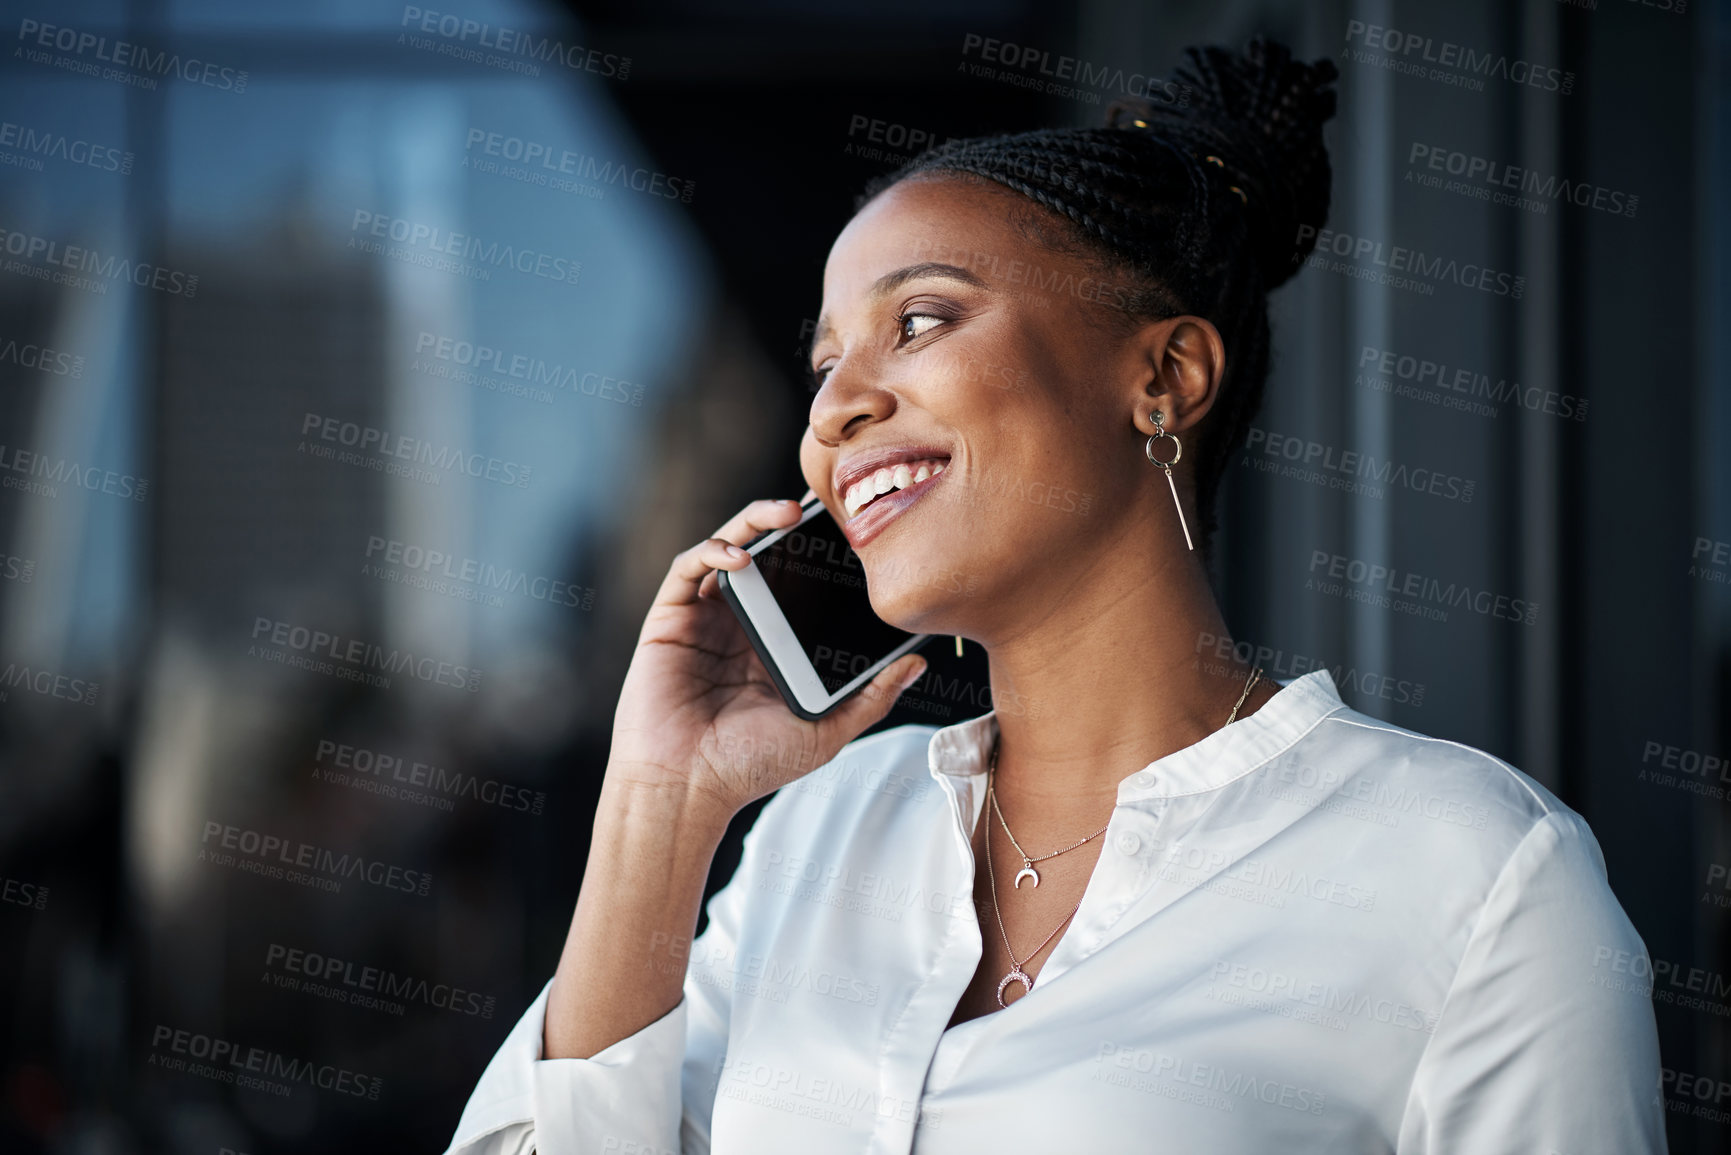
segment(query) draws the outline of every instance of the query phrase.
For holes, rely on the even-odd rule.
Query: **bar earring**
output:
[[[1160,467],[1164,472],[1173,496],[1189,549],[1194,552],[1194,546],[1190,536],[1173,476],[1171,466],[1179,461],[1182,450],[1181,443],[1176,435],[1165,431],[1163,427],[1163,413],[1159,410],[1154,410],[1150,416],[1156,426],[1157,432],[1149,437],[1145,446],[1145,454],[1150,462]],[[1174,446],[1174,455],[1170,461],[1162,461],[1155,456],[1154,445],[1161,438],[1170,439]]]
[[[959,658],[963,656],[963,639],[960,635],[956,635],[955,640],[956,656]]]

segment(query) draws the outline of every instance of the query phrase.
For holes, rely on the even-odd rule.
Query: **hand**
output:
[[[717,585],[716,569],[741,570],[750,562],[742,546],[764,531],[790,526],[800,518],[799,502],[763,500],[752,502],[708,539],[677,555],[646,617],[616,710],[608,773],[617,783],[665,792],[726,822],[742,807],[815,769],[888,713],[901,691],[926,669],[925,659],[910,653],[884,669],[869,684],[820,721],[802,720],[789,709]]]

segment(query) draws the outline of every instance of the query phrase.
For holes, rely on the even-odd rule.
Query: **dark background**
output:
[[[57,285],[0,241],[0,851],[0,1149],[28,1152],[441,1150],[485,1061],[552,970],[579,884],[616,695],[644,610],[670,559],[754,497],[800,495],[795,451],[810,398],[802,365],[828,247],[863,183],[934,139],[1099,120],[1115,88],[1046,93],[1038,64],[979,73],[985,38],[1128,73],[1167,74],[1183,45],[1269,35],[1340,66],[1332,229],[1523,278],[1519,299],[1432,277],[1430,291],[1372,283],[1373,258],[1305,270],[1273,299],[1276,355],[1260,430],[1472,480],[1470,503],[1399,487],[1368,497],[1235,463],[1223,494],[1215,576],[1230,623],[1279,678],[1327,665],[1350,705],[1403,726],[1481,747],[1523,768],[1587,817],[1603,847],[1611,882],[1662,973],[1656,1007],[1666,1069],[1730,1081],[1731,950],[1722,898],[1731,841],[1726,805],[1731,523],[1726,101],[1731,20],[1717,3],[1420,3],[763,3],[718,14],[701,3],[453,3],[417,7],[594,48],[592,70],[542,63],[537,74],[439,52],[462,41],[414,31],[396,3],[105,2],[0,4],[0,229],[198,275],[193,295],[113,280]],[[480,280],[352,248],[358,210],[582,261],[574,286],[497,268]],[[303,447],[309,412],[533,468],[522,488],[448,472],[434,485],[315,456]],[[378,1078],[376,1100],[307,1086],[274,1096],[159,1067],[163,1026]],[[432,876],[426,896],[348,879],[337,894],[201,859],[213,821]],[[276,621],[480,671],[475,692],[399,674],[375,687],[260,656]],[[1531,621],[1455,606],[1442,621],[1311,588],[1319,552],[1524,601]],[[1462,153],[1638,198],[1633,215],[1555,199],[1523,207],[1424,186],[1414,146]],[[472,993],[476,1014],[410,998],[400,1014],[277,986],[273,944]],[[464,166],[477,128],[657,175],[690,199],[593,180],[574,192]],[[1568,93],[1492,76],[1476,88],[1386,68],[1353,21],[1566,73]],[[95,50],[32,57],[31,20],[212,62],[216,77],[75,71]],[[886,723],[950,724],[991,708],[979,647],[959,662],[943,638],[926,679]],[[445,788],[396,798],[324,778],[323,742],[440,766]],[[437,341],[467,341],[561,368],[540,397],[438,375]],[[1451,409],[1436,388],[1372,373],[1381,350],[1519,384],[1533,402]],[[472,560],[499,581],[421,588],[375,574],[386,541]],[[1672,1151],[1731,1151],[1731,1128],[1672,1098]],[[99,145],[128,171],[74,162],[53,140]],[[1582,421],[1544,410],[1546,392],[1588,403]],[[32,493],[22,449],[63,478]],[[143,499],[78,487],[88,469]],[[24,349],[45,346],[68,358],[35,368]],[[712,887],[731,875],[737,840],[718,859]]]

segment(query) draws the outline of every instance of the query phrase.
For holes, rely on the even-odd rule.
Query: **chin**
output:
[[[867,569],[866,577],[869,598],[874,612],[889,625],[911,633],[940,634],[954,632],[960,605],[971,593],[958,571],[928,564],[905,563],[895,559],[887,559]]]

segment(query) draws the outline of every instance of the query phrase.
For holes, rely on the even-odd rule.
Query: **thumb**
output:
[[[922,657],[911,653],[889,665],[824,721],[832,721],[845,732],[848,740],[885,717],[905,690],[927,671],[928,662]]]

